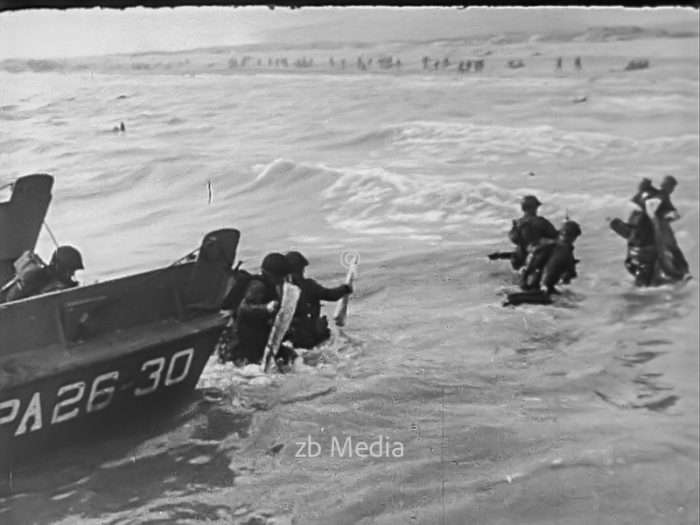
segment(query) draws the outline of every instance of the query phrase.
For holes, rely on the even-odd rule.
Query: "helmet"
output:
[[[570,237],[576,238],[582,234],[581,228],[577,222],[570,220],[566,220],[563,224],[560,230],[561,233]]]
[[[281,278],[285,277],[290,273],[291,269],[290,264],[283,254],[275,252],[265,255],[260,268],[265,272]]]
[[[57,247],[51,259],[51,265],[59,266],[64,269],[70,271],[82,270],[84,267],[81,254],[77,249],[71,246],[66,245]]]
[[[671,186],[669,187],[674,187],[678,184],[676,178],[671,175],[666,175],[663,180],[661,184],[662,187]]]
[[[647,191],[651,191],[653,188],[653,184],[651,180],[651,179],[644,177],[640,182],[638,187],[638,191],[641,193]]]
[[[309,262],[300,252],[296,251],[291,251],[285,254],[285,256],[291,267],[292,271],[298,272],[302,271],[304,267],[308,266]]]
[[[541,205],[541,202],[533,195],[525,195],[521,200],[521,207],[523,210],[530,209],[535,209]]]

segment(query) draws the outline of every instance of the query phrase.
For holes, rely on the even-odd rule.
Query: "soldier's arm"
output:
[[[327,288],[321,285],[313,279],[308,279],[305,287],[305,291],[308,295],[309,298],[333,302],[339,300],[349,292],[348,286],[344,284],[333,288]]]
[[[238,309],[237,314],[238,319],[245,322],[252,322],[265,323],[272,315],[267,307],[267,302],[265,299],[265,285],[257,280],[252,280],[249,285]]]

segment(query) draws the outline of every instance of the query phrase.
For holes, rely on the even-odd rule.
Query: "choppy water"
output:
[[[635,291],[623,267],[624,243],[607,228],[607,218],[628,215],[628,201],[639,179],[673,173],[681,183],[673,199],[683,218],[674,227],[694,273],[698,277],[698,78],[696,57],[668,67],[629,74],[608,72],[592,63],[579,75],[453,77],[449,75],[133,75],[0,73],[0,183],[37,171],[55,175],[54,199],[47,220],[60,242],[77,244],[85,254],[87,282],[167,264],[194,249],[205,232],[230,225],[243,231],[239,255],[252,270],[266,252],[299,248],[311,259],[310,274],[329,284],[342,280],[341,251],[351,249],[361,254],[360,275],[347,324],[321,352],[322,363],[270,381],[247,379],[212,361],[192,402],[176,414],[138,425],[131,433],[75,450],[57,451],[41,464],[13,473],[13,492],[0,496],[0,523],[248,523],[254,515],[301,523],[698,523],[698,285]],[[576,247],[581,273],[556,307],[501,308],[502,292],[514,284],[506,262],[488,262],[485,253],[509,247],[504,234],[518,211],[518,196],[534,191],[545,204],[540,211],[558,224],[567,212],[585,231]],[[403,458],[332,457],[332,439],[374,442],[403,445]],[[313,440],[323,447],[318,457],[296,458],[296,442]],[[38,250],[46,259],[51,253],[51,238],[43,231]],[[110,132],[123,120],[127,133]]]

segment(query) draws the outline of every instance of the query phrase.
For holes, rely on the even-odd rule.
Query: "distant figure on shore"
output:
[[[581,58],[578,55],[575,59],[574,63],[575,67],[577,70],[581,70],[582,68]]]
[[[434,70],[438,70],[440,65],[440,61],[436,60],[434,63]]]
[[[422,59],[423,68],[424,70],[428,68],[429,57],[425,56]]]
[[[558,57],[556,63],[556,71],[561,71],[562,69],[562,57]]]
[[[372,64],[372,60],[374,59],[370,58],[369,59],[367,65],[369,67],[371,67]]]
[[[341,63],[342,70],[345,70],[346,66],[346,61],[347,60],[343,59],[342,58]]]
[[[470,71],[472,67],[472,62],[471,60],[467,60],[465,66],[465,72],[470,72]]]
[[[625,68],[626,71],[629,71],[642,69],[646,69],[649,67],[649,63],[648,59],[636,59],[630,61]]]
[[[450,64],[449,59],[446,57],[445,57],[442,62],[442,66],[445,70]]]
[[[120,125],[117,127],[116,125],[112,130],[113,133],[125,132],[125,126],[123,122],[120,122]]]
[[[400,68],[402,64],[400,60],[400,59],[397,58],[396,62],[395,63],[395,67]]]
[[[480,72],[483,70],[484,64],[484,59],[481,59],[474,61],[474,71],[476,72]]]

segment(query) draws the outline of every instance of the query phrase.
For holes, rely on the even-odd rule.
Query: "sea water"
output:
[[[167,265],[196,248],[205,232],[228,226],[242,231],[238,257],[253,272],[268,251],[301,250],[310,261],[307,273],[327,285],[340,284],[345,274],[341,254],[359,254],[359,272],[346,326],[293,373],[271,377],[210,362],[192,399],[176,416],[155,417],[111,438],[49,453],[40,463],[13,472],[9,492],[0,495],[0,522],[5,523],[367,523],[660,523],[698,523],[698,281],[683,285],[636,290],[623,266],[626,244],[607,227],[610,217],[626,218],[639,179],[673,174],[680,182],[673,199],[682,217],[673,226],[696,279],[698,275],[699,164],[697,38],[643,45],[652,58],[648,71],[622,72],[628,55],[617,56],[613,42],[599,58],[584,57],[584,71],[554,72],[555,47],[543,67],[502,72],[489,57],[483,74],[421,71],[419,61],[387,74],[330,71],[164,72],[82,70],[0,73],[0,183],[38,171],[55,176],[53,199],[46,221],[59,242],[80,247],[87,268],[77,276],[87,283]],[[568,216],[584,230],[576,245],[579,275],[554,306],[502,307],[503,296],[516,282],[507,261],[488,261],[486,253],[510,248],[505,233],[519,213],[519,197],[532,192],[544,203],[539,212],[558,225]],[[44,228],[37,250],[49,259],[53,244]]]

